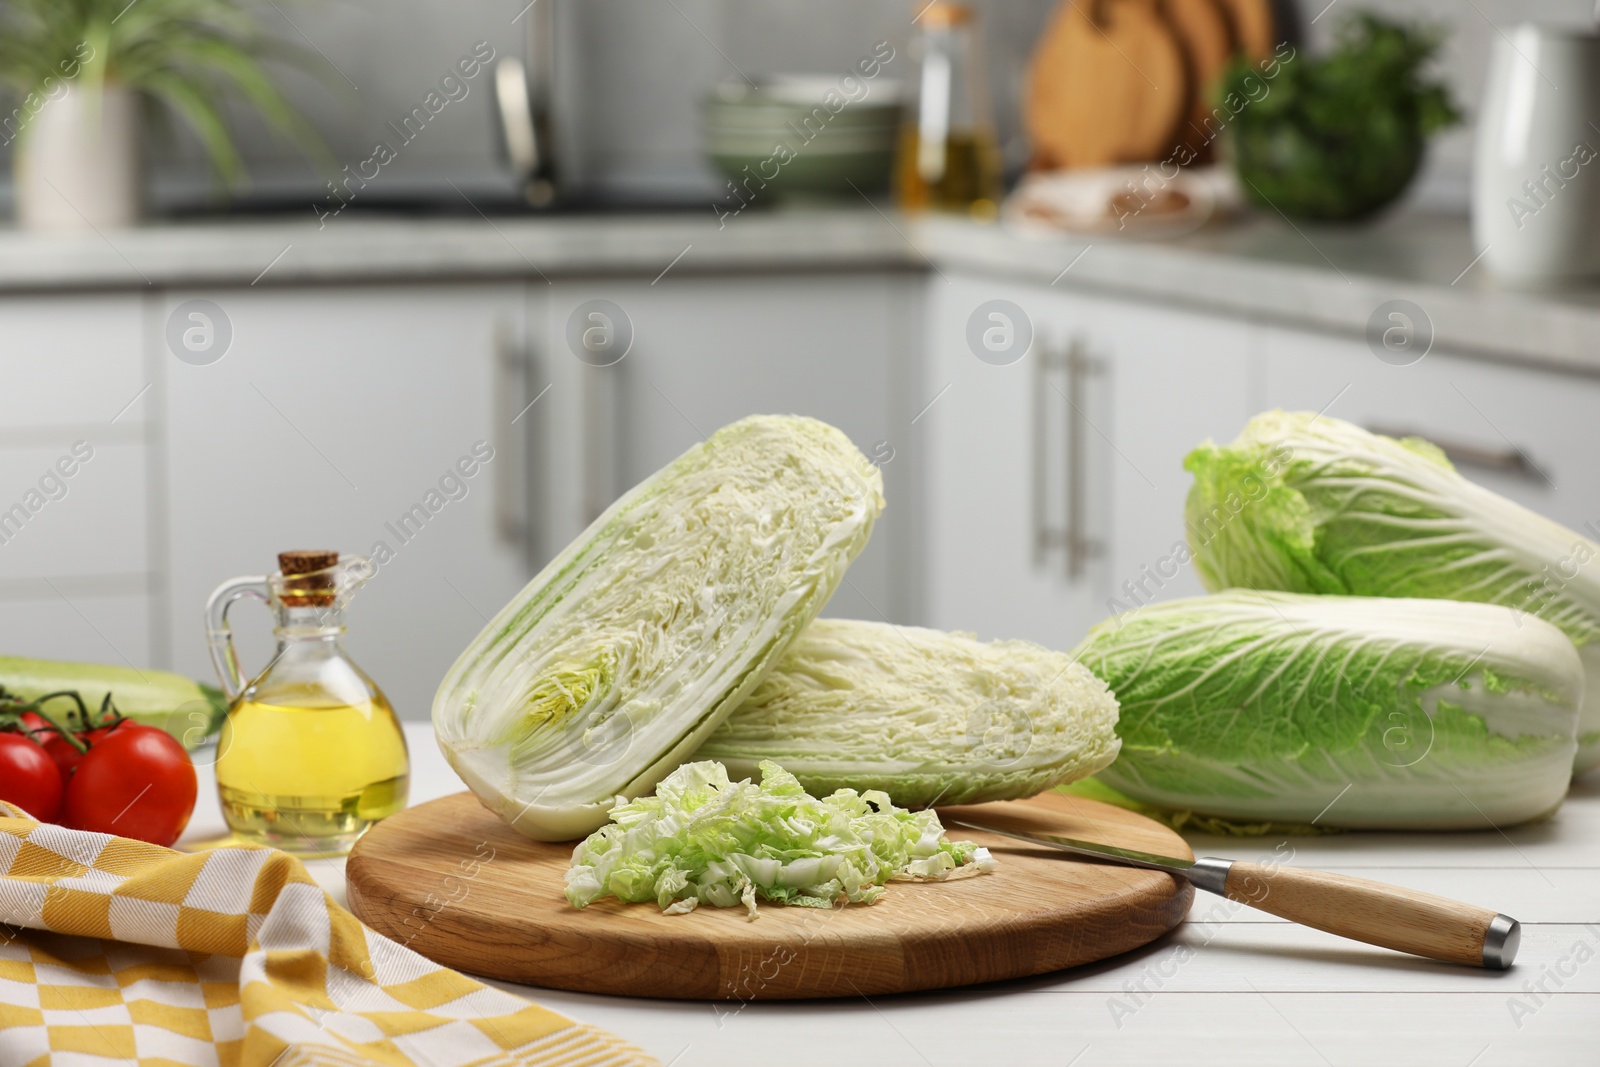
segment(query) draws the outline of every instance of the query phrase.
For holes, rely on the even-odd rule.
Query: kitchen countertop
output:
[[[1072,971],[946,992],[816,1002],[720,1003],[656,1001],[497,985],[630,1039],[672,1067],[889,1063],[968,1066],[1000,1058],[1014,1066],[1091,1067],[1103,1064],[1299,1064],[1470,1067],[1537,1063],[1547,1067],[1594,1063],[1600,1023],[1600,781],[1592,776],[1551,821],[1504,831],[1427,835],[1356,833],[1315,837],[1228,839],[1189,835],[1195,853],[1284,862],[1389,881],[1499,909],[1524,922],[1522,949],[1516,967],[1502,974],[1438,964],[1314,932],[1200,892],[1186,924],[1141,951]],[[413,758],[413,803],[460,791],[461,785],[437,751],[428,723],[406,725]],[[213,839],[223,828],[210,775],[203,769],[200,804],[185,840]],[[343,903],[343,861],[317,861],[308,865],[321,884]]]
[[[1600,374],[1600,284],[1561,291],[1519,291],[1496,284],[1481,263],[1465,217],[1402,214],[1369,226],[1296,226],[1278,218],[1256,217],[1230,225],[1211,227],[1171,241],[1026,236],[1003,228],[930,218],[913,232],[932,263],[1044,284],[1070,285],[1188,306],[1196,310],[1362,337],[1377,307],[1391,300],[1407,300],[1421,307],[1432,323],[1436,349],[1497,359],[1513,359]]]
[[[1167,241],[1037,236],[954,218],[916,218],[864,206],[848,209],[752,213],[719,221],[712,211],[640,215],[472,216],[425,219],[364,214],[318,221],[315,217],[183,222],[63,238],[0,230],[0,293],[96,289],[185,288],[516,277],[536,281],[609,273],[652,277],[759,270],[902,269],[946,277],[957,272],[1093,290],[1336,333],[1360,336],[1378,305],[1393,299],[1409,299],[1427,312],[1439,350],[1532,362],[1600,374],[1600,286],[1557,292],[1520,292],[1496,285],[1478,260],[1465,218],[1404,214],[1365,227],[1309,227],[1260,216]]]

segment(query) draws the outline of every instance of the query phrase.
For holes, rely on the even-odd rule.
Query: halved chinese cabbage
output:
[[[1577,645],[1589,679],[1580,725],[1579,772],[1600,765],[1600,545],[1460,476],[1437,447],[1420,438],[1391,439],[1334,418],[1306,412],[1270,411],[1254,417],[1232,445],[1205,444],[1188,455],[1184,466],[1196,476],[1187,503],[1188,534],[1199,575],[1209,590],[1232,587],[1369,596],[1423,597],[1492,603],[1554,623]]]
[[[943,880],[990,872],[997,866],[987,851],[971,842],[949,842],[934,811],[911,812],[895,807],[883,793],[840,790],[820,799],[807,794],[793,776],[769,761],[760,765],[761,781],[731,781],[726,768],[713,761],[700,761],[679,767],[659,783],[655,795],[620,805],[611,812],[613,820],[576,847],[566,878],[566,898],[580,908],[608,895],[635,902],[654,900],[668,914],[683,914],[703,903],[726,908],[742,904],[754,920],[757,898],[792,905],[827,908],[839,901],[873,903],[890,880]]]
[[[1385,829],[1479,829],[1532,819],[1556,809],[1568,789],[1584,686],[1583,668],[1570,641],[1551,624],[1489,605],[1422,599],[1316,596],[1236,590],[1209,596],[1152,604],[1094,626],[1076,654],[1111,687],[1120,702],[1121,755],[1098,779],[1145,804],[1232,819]]]
[[[883,505],[880,474],[837,428],[802,417],[757,416],[723,428],[623,496],[545,568],[497,615],[454,664],[435,697],[433,719],[439,744],[451,765],[480,799],[520,832],[542,840],[570,840],[600,827],[614,805],[649,792],[661,778],[682,763],[744,698],[828,599],[863,546]]]
[[[736,775],[752,774],[763,759],[780,763],[810,792],[820,796],[839,788],[882,790],[898,805],[916,807],[1020,798],[1095,773],[1117,757],[1117,703],[1104,683],[1067,655],[1024,641],[979,642],[973,635],[855,620],[819,619],[801,634],[750,698],[710,736],[695,758],[721,761]]]

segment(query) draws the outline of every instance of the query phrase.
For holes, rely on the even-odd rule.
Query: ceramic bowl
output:
[[[847,198],[883,191],[889,182],[902,113],[899,86],[891,82],[856,80],[851,93],[837,79],[800,77],[775,79],[752,86],[736,83],[719,85],[702,102],[702,135],[708,157],[719,170],[740,187],[742,197],[750,202]]]

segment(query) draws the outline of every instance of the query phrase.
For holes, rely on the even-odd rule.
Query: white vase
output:
[[[1503,282],[1536,284],[1557,283],[1600,274],[1600,91],[1600,38],[1590,33],[1523,24],[1495,41],[1484,105],[1476,135],[1473,211],[1473,237],[1490,272]]]
[[[45,98],[21,134],[13,171],[17,221],[23,229],[54,232],[117,229],[137,223],[141,213],[141,188],[139,160],[139,98],[132,90],[109,84],[98,92],[75,83],[64,83],[56,96]]]

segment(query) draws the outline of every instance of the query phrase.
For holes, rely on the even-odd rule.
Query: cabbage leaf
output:
[[[801,634],[750,698],[712,734],[695,758],[720,760],[736,775],[753,774],[762,760],[778,761],[809,791],[819,796],[838,788],[882,790],[897,805],[967,804],[1026,797],[1097,772],[1117,757],[1117,704],[1104,683],[1067,655],[1024,641],[979,642],[973,635],[855,620],[818,619]]]
[[[754,920],[757,899],[822,909],[843,902],[873,903],[890,880],[943,880],[991,871],[997,866],[986,850],[970,842],[950,842],[934,811],[910,812],[894,807],[881,791],[840,790],[820,800],[807,794],[795,777],[771,761],[760,764],[761,784],[731,780],[725,768],[712,760],[683,765],[658,783],[655,795],[619,805],[609,813],[613,820],[577,846],[566,879],[566,898],[580,909],[608,895],[630,902],[655,901],[665,913],[682,914],[702,904],[720,907],[744,906]]]
[[[1510,824],[1544,815],[1558,806],[1568,787],[1584,684],[1583,668],[1572,645],[1553,625],[1488,605],[1419,599],[1317,596],[1239,590],[1146,606],[1096,625],[1076,652],[1081,661],[1109,684],[1120,702],[1121,755],[1098,779],[1132,798],[1155,806],[1235,820],[1310,823],[1323,827],[1402,829],[1467,829]]]
[[[1438,448],[1419,438],[1391,439],[1328,416],[1272,411],[1256,416],[1232,445],[1205,444],[1188,455],[1184,466],[1196,477],[1187,502],[1186,523],[1198,573],[1209,590],[1234,587],[1345,595],[1436,598],[1503,605],[1519,617],[1532,615],[1558,626],[1579,648],[1589,680],[1580,726],[1579,772],[1600,765],[1600,545],[1460,476]]]
[[[687,760],[710,732],[737,707],[827,601],[862,548],[883,505],[881,475],[840,431],[814,419],[758,415],[727,426],[624,495],[549,564],[495,617],[458,659],[438,689],[432,712],[436,735],[446,759],[484,804],[525,835],[545,840],[575,839],[603,825],[616,802],[648,793],[662,777]]]

